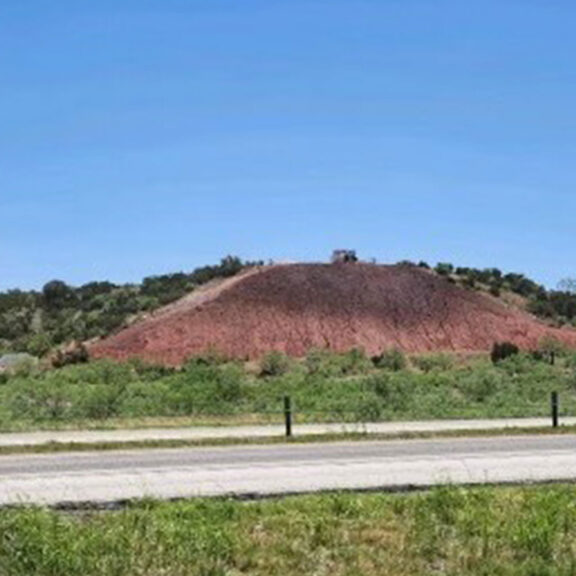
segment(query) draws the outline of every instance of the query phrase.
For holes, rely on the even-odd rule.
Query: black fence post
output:
[[[285,428],[285,433],[287,438],[290,438],[292,435],[292,407],[291,398],[288,396],[284,396],[284,406]]]
[[[559,425],[559,407],[558,392],[551,392],[551,404],[552,422],[552,426],[556,429]]]

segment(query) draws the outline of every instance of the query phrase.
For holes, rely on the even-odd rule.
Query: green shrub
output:
[[[464,394],[467,399],[476,402],[483,402],[492,397],[500,390],[504,389],[504,380],[501,373],[491,369],[492,370],[482,371],[478,370],[462,376],[458,380],[458,387]]]
[[[38,422],[47,421],[63,421],[69,419],[73,414],[73,407],[68,388],[65,382],[51,377],[38,380],[14,380],[13,383],[18,383],[15,393],[11,399],[10,406],[12,413],[24,420],[29,420]]]
[[[269,377],[280,376],[289,372],[291,365],[291,359],[283,353],[278,351],[274,351],[267,354],[261,359],[260,366],[260,375],[264,377]]]
[[[453,366],[453,359],[449,356],[445,354],[432,354],[428,355],[424,355],[412,357],[411,361],[414,366],[426,373],[437,370],[450,370]]]
[[[491,359],[494,364],[496,364],[512,356],[518,355],[520,351],[518,347],[514,344],[510,342],[503,342],[499,343],[494,343],[491,353]]]
[[[308,373],[312,375],[320,375],[326,377],[338,377],[344,375],[364,374],[372,368],[371,362],[362,349],[352,349],[344,353],[336,353],[326,349],[315,348],[309,351],[305,361],[305,366]]]
[[[333,376],[341,373],[341,367],[336,356],[333,353],[326,349],[318,348],[312,348],[308,353],[305,360],[305,367],[309,375]]]
[[[450,276],[454,271],[454,267],[452,264],[448,263],[438,263],[434,269],[435,270],[437,274],[444,276]]]
[[[369,371],[372,366],[373,365],[363,349],[359,348],[354,348],[341,355],[341,365],[342,373],[346,375],[364,374]]]
[[[199,365],[208,366],[218,366],[226,364],[232,361],[214,348],[211,348],[202,354],[193,356],[188,359],[184,366],[184,370],[188,366],[195,366]]]
[[[47,377],[52,377],[73,384],[86,385],[84,384],[105,385],[123,384],[138,380],[138,375],[132,363],[121,363],[108,360],[97,360],[86,364],[67,366],[61,369],[50,371],[46,373]]]
[[[356,406],[354,412],[354,419],[358,422],[363,422],[365,423],[378,421],[381,417],[382,413],[382,404],[375,399],[370,397],[366,397],[361,399]]]
[[[170,386],[169,394],[173,412],[180,415],[188,415],[202,413],[229,413],[241,398],[245,377],[242,371],[233,365],[220,367],[197,365],[196,367],[188,366],[187,370],[168,378],[167,382]]]
[[[154,381],[159,380],[175,373],[177,368],[160,364],[149,363],[140,359],[132,359],[127,362],[133,369],[137,376],[144,381]]]
[[[115,417],[120,415],[123,399],[128,387],[127,383],[123,384],[107,385],[90,385],[83,387],[82,392],[79,396],[76,406],[76,416],[82,419],[86,419],[103,420]]]
[[[217,377],[212,381],[213,389],[213,397],[218,400],[228,403],[234,403],[239,401],[242,395],[242,385],[244,377],[240,370],[238,370],[233,367],[227,367],[227,368],[219,371]]]
[[[393,348],[385,351],[381,354],[372,358],[372,361],[375,367],[393,371],[399,371],[404,370],[407,366],[407,361],[406,357],[402,351],[396,348]]]
[[[178,401],[177,401],[173,386],[170,378],[165,378],[160,380],[154,381],[134,382],[128,385],[121,399],[119,416],[132,418],[155,417],[164,417],[179,414],[177,408]]]
[[[29,354],[36,357],[41,358],[47,355],[52,349],[54,344],[51,338],[48,334],[42,332],[33,335],[28,338],[26,347]]]
[[[367,383],[368,387],[375,393],[382,402],[385,409],[394,412],[401,412],[407,408],[410,400],[410,387],[408,383],[400,381],[384,374],[380,374],[371,377]]]
[[[546,336],[539,342],[539,350],[548,361],[552,364],[555,364],[556,358],[567,354],[567,349],[565,345],[561,341],[556,338],[552,336]]]

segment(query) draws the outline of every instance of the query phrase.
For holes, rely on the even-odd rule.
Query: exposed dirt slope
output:
[[[576,331],[553,329],[527,314],[486,295],[458,287],[441,277],[415,267],[360,264],[327,265],[295,264],[254,269],[196,293],[160,311],[150,318],[92,346],[93,356],[121,359],[135,357],[177,365],[191,356],[214,350],[232,357],[256,358],[271,350],[279,350],[295,356],[304,356],[311,347],[328,347],[335,350],[347,350],[353,347],[363,347],[370,355],[395,346],[408,352],[449,351],[488,351],[495,341],[511,341],[525,349],[536,348],[545,336],[552,336],[576,348]]]

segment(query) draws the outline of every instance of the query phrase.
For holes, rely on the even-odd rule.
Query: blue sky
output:
[[[524,272],[551,287],[564,276],[576,275],[573,252],[576,208],[576,62],[576,2],[556,0],[112,0],[2,0],[0,8],[0,289],[38,287],[54,277],[76,284],[97,279],[130,282],[151,274],[193,269],[231,253],[250,259],[326,260],[333,248],[356,248],[363,257],[391,263],[402,259],[441,261]]]

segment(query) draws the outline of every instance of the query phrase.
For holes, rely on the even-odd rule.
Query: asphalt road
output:
[[[442,483],[466,483],[576,480],[576,435],[556,436],[500,437],[493,438],[311,444],[126,451],[5,456],[0,457],[0,504],[34,503],[47,504],[78,503],[106,503],[141,497],[169,498],[226,495],[266,495],[342,489],[367,489],[427,486]]]

